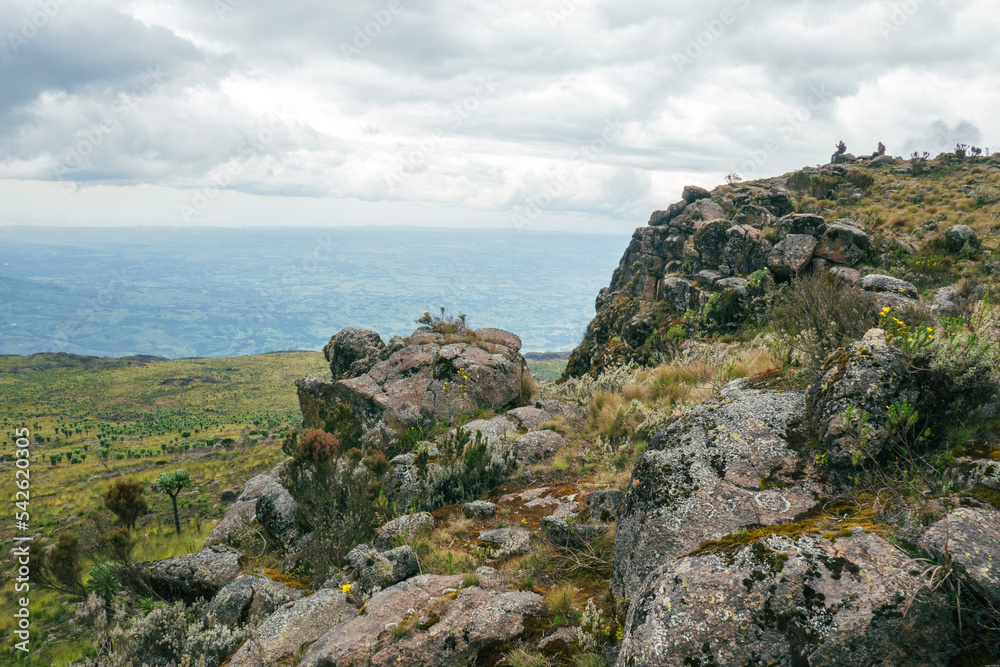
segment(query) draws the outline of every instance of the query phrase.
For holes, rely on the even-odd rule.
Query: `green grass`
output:
[[[171,501],[164,493],[145,495],[151,510],[137,522],[137,560],[156,560],[198,551],[229,505],[218,500],[223,490],[240,488],[250,476],[268,470],[283,458],[280,434],[300,422],[294,379],[309,375],[324,375],[329,372],[320,352],[293,352],[233,358],[135,361],[56,354],[0,357],[0,414],[9,437],[22,425],[47,441],[31,446],[30,529],[49,539],[65,529],[84,535],[93,531],[93,516],[111,517],[103,507],[103,498],[111,479],[125,476],[151,486],[160,471],[185,468],[194,482],[177,497],[183,527],[180,536],[174,532]],[[66,632],[73,611],[65,597],[32,586],[32,653],[26,660],[8,648],[0,652],[0,664],[63,665],[93,653],[92,642]],[[16,597],[10,575],[10,558],[2,564],[4,609],[14,610]],[[50,453],[82,451],[86,445],[87,459],[80,463],[49,464]],[[113,454],[146,449],[155,454],[115,459]],[[9,541],[13,531],[9,521],[0,526],[0,540]],[[10,634],[13,620],[6,613],[0,621],[0,631]],[[0,472],[13,480],[13,465],[8,456]],[[105,461],[99,454],[101,440],[108,442],[111,455]]]
[[[568,361],[568,353],[525,353],[525,357],[527,361],[529,369],[536,379],[547,382],[553,382],[559,378],[565,369]]]

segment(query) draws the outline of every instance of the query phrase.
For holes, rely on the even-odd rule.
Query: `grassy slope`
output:
[[[151,511],[137,525],[143,536],[137,557],[147,561],[196,551],[226,507],[218,502],[221,491],[238,488],[252,475],[270,468],[282,457],[278,432],[300,421],[293,381],[299,377],[329,373],[320,352],[293,352],[233,358],[135,361],[44,354],[27,357],[0,357],[0,407],[4,431],[12,435],[14,427],[25,426],[51,441],[38,445],[31,467],[31,529],[49,538],[64,529],[85,534],[91,527],[90,515],[101,508],[109,479],[122,475],[151,484],[160,471],[184,467],[190,472],[195,484],[178,499],[185,528],[180,536],[174,535],[169,499],[163,494],[147,496]],[[29,664],[62,664],[89,649],[86,642],[60,642],[58,632],[68,613],[55,594],[32,590],[34,647],[40,647],[43,636],[50,644],[43,650],[37,648]],[[103,461],[98,453],[99,433],[104,432],[106,440],[114,436],[111,453],[139,449],[155,452],[152,456]],[[77,464],[49,464],[49,454],[86,448],[87,460]],[[13,609],[11,583],[4,586],[5,609]],[[209,438],[219,442],[226,437],[235,441],[228,447],[204,445]],[[12,480],[13,469],[9,456],[0,473]],[[0,525],[0,539],[10,539],[10,521]],[[0,621],[0,631],[9,632],[11,620],[7,614]],[[193,447],[164,452],[160,445],[175,447],[186,442]],[[56,434],[55,427],[71,429],[72,435]]]

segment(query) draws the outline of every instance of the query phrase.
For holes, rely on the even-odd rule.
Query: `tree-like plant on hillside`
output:
[[[145,486],[133,480],[115,480],[109,487],[104,498],[105,506],[119,518],[125,528],[130,529],[134,528],[137,519],[149,509],[144,497]]]
[[[171,497],[176,531],[180,535],[181,529],[177,501],[177,497],[182,489],[190,485],[192,481],[188,472],[182,468],[174,471],[166,471],[160,474],[157,478],[157,487],[167,493]]]

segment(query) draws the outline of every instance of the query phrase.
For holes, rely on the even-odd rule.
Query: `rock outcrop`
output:
[[[642,589],[644,579],[658,566],[694,550],[701,542],[731,534],[741,527],[785,523],[816,506],[818,486],[805,476],[813,465],[812,457],[794,451],[785,440],[789,421],[801,415],[805,400],[801,393],[748,388],[746,380],[738,380],[728,384],[719,397],[688,412],[654,436],[633,470],[631,483],[618,520],[612,587],[615,596],[627,597]]]
[[[221,545],[214,545],[195,553],[137,565],[137,570],[146,585],[159,597],[168,600],[180,600],[191,602],[201,599],[210,600],[225,586],[234,580],[241,571],[238,561],[239,553]]]
[[[1000,511],[962,507],[954,510],[931,526],[918,540],[919,548],[940,563],[950,565],[965,582],[973,587],[993,605],[1000,608]]]
[[[772,537],[741,548],[734,553],[711,553],[672,559],[658,568],[640,589],[629,610],[618,666],[703,664],[726,665],[826,665],[945,667],[954,653],[951,610],[943,593],[930,591],[906,555],[876,535],[858,531],[832,540],[818,536]]]
[[[387,346],[376,344],[377,333],[348,329],[335,335],[326,349],[334,379],[304,378],[296,382],[305,428],[322,428],[329,410],[338,403],[347,403],[356,417],[365,424],[394,421],[405,426],[430,426],[439,421],[452,419],[459,414],[485,408],[500,412],[514,405],[521,395],[523,375],[527,372],[526,362],[519,353],[520,341],[515,335],[495,329],[483,329],[454,334],[438,334],[425,327],[416,331],[409,341]]]

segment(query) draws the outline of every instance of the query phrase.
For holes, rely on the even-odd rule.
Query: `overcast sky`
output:
[[[955,0],[855,1],[669,0],[288,0],[0,0],[0,224],[139,224],[178,225],[374,224],[473,225],[546,229],[629,230],[678,198],[684,183],[715,187],[730,171],[752,179],[826,161],[841,138],[854,153],[871,153],[880,139],[893,154],[952,149],[957,141],[994,148],[1000,143],[1000,16],[993,2]]]

